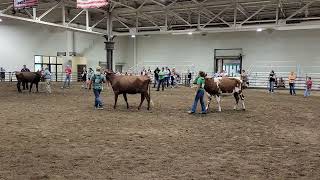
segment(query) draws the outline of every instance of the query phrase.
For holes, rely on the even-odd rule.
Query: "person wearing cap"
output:
[[[95,97],[95,101],[94,105],[95,109],[102,110],[103,108],[103,104],[100,98],[100,94],[102,90],[103,86],[103,82],[104,83],[106,82],[106,78],[104,74],[102,73],[101,72],[101,68],[99,65],[96,69],[96,72],[92,75],[90,83],[92,86]]]
[[[50,72],[48,67],[46,67],[44,71],[43,75],[46,85],[46,89],[47,93],[51,94],[52,90],[51,92],[51,72]]]
[[[67,85],[68,89],[70,86],[71,75],[72,71],[70,65],[67,65],[65,71],[66,75],[64,83],[64,85],[60,88],[64,89],[62,88],[66,88],[66,84],[68,83],[68,87]]]
[[[22,82],[23,90],[27,89],[28,91],[28,82]],[[25,66],[27,65],[23,65],[23,69],[22,67],[21,72],[30,72],[30,70]]]

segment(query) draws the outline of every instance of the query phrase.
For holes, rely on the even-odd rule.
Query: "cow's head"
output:
[[[104,73],[106,77],[107,80],[110,81],[110,78],[114,75],[116,74],[111,70],[105,70]]]

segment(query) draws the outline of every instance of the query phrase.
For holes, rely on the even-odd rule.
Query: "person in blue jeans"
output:
[[[201,107],[202,113],[202,114],[206,114],[206,107],[204,101],[205,88],[204,90],[205,82],[205,76],[206,76],[204,72],[202,71],[200,71],[199,74],[199,76],[196,81],[197,87],[195,95],[195,97],[193,105],[191,111],[188,111],[189,114],[194,114],[197,108],[198,101],[200,100]]]
[[[276,76],[274,71],[272,70],[269,75],[269,93],[274,93],[274,85],[276,80]]]
[[[93,74],[91,78],[91,82],[93,90],[95,97],[95,103],[94,105],[95,109],[102,110],[103,110],[103,104],[100,98],[100,94],[102,90],[103,83],[107,82],[106,81],[106,78],[104,74],[101,73],[101,68],[99,65],[96,69],[96,73]]]

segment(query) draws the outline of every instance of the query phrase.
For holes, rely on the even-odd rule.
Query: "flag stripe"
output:
[[[28,7],[37,5],[38,1],[39,0],[27,0],[21,3],[17,3],[19,2],[16,0],[14,0],[14,6],[15,8]]]
[[[97,8],[102,7],[108,5],[108,1],[106,0],[77,0],[77,8]]]

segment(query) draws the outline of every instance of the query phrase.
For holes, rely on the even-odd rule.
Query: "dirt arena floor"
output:
[[[112,93],[109,88],[102,93],[103,100],[106,108],[102,110],[93,110],[93,93],[81,89],[79,84],[70,89],[62,90],[56,84],[51,95],[44,93],[26,93],[18,94],[15,88],[15,84],[0,84],[0,180],[7,180],[70,179],[74,180],[91,179],[147,180],[156,179],[181,179],[185,180],[220,179],[320,179],[320,95],[305,99],[301,92],[295,97],[287,95],[287,90],[270,95],[263,90],[245,90],[247,111],[233,111],[233,97],[222,97],[222,113],[216,112],[216,103],[212,105],[212,111],[206,115],[187,115],[193,100],[193,90],[189,88],[168,89],[164,92],[157,92],[152,89],[152,98],[154,102],[154,106],[151,111],[146,111],[146,102],[141,111],[136,110],[141,96],[133,95],[128,97],[131,108],[127,111],[123,98],[119,98],[117,111],[112,109],[113,99]]]

